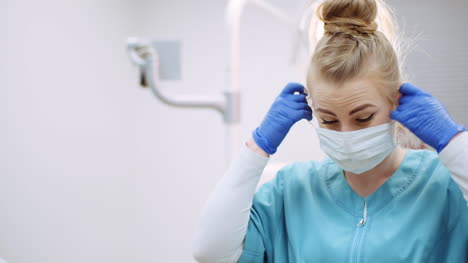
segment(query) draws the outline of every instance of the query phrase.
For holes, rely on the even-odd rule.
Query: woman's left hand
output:
[[[401,123],[405,126],[419,138],[426,143],[434,148],[440,153],[453,137],[459,133],[466,130],[464,126],[455,123],[444,106],[435,98],[430,94],[420,89],[409,83],[403,83],[399,90],[402,95],[399,100],[399,105],[396,110],[391,113],[391,118]]]

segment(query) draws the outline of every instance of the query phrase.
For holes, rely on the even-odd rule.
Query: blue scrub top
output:
[[[452,179],[448,170],[440,162],[435,152],[409,149],[397,171],[373,194],[364,199],[354,192],[345,179],[342,170],[330,159],[320,162],[313,161],[292,163],[282,168],[273,179],[260,186],[254,197],[243,252],[238,262],[244,263],[261,262],[392,262],[468,262],[468,207],[458,186]],[[361,222],[364,216],[364,206],[368,207],[365,224]]]

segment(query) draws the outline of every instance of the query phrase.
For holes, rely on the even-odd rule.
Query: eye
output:
[[[326,125],[330,125],[339,122],[336,120],[329,121],[322,119],[322,122],[321,123]]]
[[[372,113],[370,116],[364,119],[356,119],[356,121],[361,122],[367,122],[373,119],[373,118],[375,114],[376,113]]]

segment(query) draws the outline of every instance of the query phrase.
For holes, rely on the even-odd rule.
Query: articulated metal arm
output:
[[[159,56],[157,51],[150,42],[139,40],[131,37],[128,41],[128,50],[131,61],[139,67],[141,76],[141,85],[150,88],[154,95],[164,103],[172,106],[188,108],[210,108],[215,110],[222,114],[224,118],[224,121],[228,123],[239,122],[239,109],[240,99],[238,93],[224,92],[224,94],[203,96],[168,94],[163,93],[160,87],[159,76]]]

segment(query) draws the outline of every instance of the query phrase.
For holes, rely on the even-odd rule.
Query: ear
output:
[[[399,100],[402,96],[402,95],[399,91],[400,86],[404,83],[406,82],[400,82],[400,83],[397,89],[397,93],[396,91],[393,95],[393,105],[392,110],[396,110],[399,105]]]
[[[399,105],[399,99],[403,96],[401,95],[403,94],[399,93],[397,94],[396,94],[393,107],[393,110],[397,110],[396,109]]]

